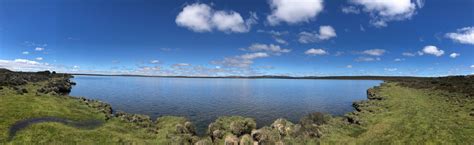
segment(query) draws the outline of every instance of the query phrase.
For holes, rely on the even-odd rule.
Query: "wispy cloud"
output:
[[[337,35],[335,29],[331,26],[320,26],[318,32],[314,31],[312,32],[308,32],[304,31],[299,33],[299,37],[298,41],[301,43],[310,43],[319,42],[325,40],[331,39],[332,38],[337,37]]]

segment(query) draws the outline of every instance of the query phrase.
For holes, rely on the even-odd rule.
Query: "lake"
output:
[[[378,85],[383,81],[365,80],[320,80],[298,79],[241,79],[219,78],[169,78],[145,77],[100,76],[76,76],[73,80],[78,84],[72,88],[71,96],[83,96],[90,99],[96,99],[111,104],[114,110],[148,115],[154,118],[165,115],[183,116],[188,118],[194,123],[199,134],[205,133],[207,126],[219,116],[238,115],[254,118],[258,126],[269,125],[278,118],[285,118],[293,122],[298,122],[301,117],[312,112],[325,112],[334,115],[342,115],[353,110],[352,102],[366,99],[366,89]]]

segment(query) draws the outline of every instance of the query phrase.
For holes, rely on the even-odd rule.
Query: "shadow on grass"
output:
[[[100,120],[96,120],[78,121],[71,120],[63,118],[53,117],[40,117],[38,118],[32,118],[24,120],[19,121],[12,125],[9,130],[9,136],[8,141],[11,141],[15,136],[17,132],[33,124],[39,123],[50,122],[55,122],[60,123],[77,128],[84,129],[93,129],[102,126],[104,122]]]

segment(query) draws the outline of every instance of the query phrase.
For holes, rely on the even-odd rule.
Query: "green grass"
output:
[[[315,144],[317,140],[324,144],[447,144],[474,144],[474,117],[468,115],[474,108],[474,102],[468,99],[461,103],[451,97],[461,97],[465,95],[433,90],[415,89],[397,86],[396,83],[387,83],[380,87],[379,93],[383,96],[383,100],[371,100],[363,107],[363,111],[356,113],[361,122],[361,125],[350,124],[341,117],[335,117],[329,120],[327,124],[321,126],[323,134],[322,138],[284,138],[284,142],[299,144]],[[54,143],[63,144],[109,144],[124,143],[147,144],[176,144],[190,140],[194,142],[200,139],[209,140],[208,136],[199,138],[188,133],[181,133],[177,126],[183,127],[187,121],[185,118],[169,116],[160,117],[154,126],[154,131],[140,127],[132,123],[128,123],[116,118],[109,119],[100,127],[93,129],[81,129],[58,123],[38,123],[30,126],[18,132],[11,142],[7,142],[9,127],[18,121],[30,118],[41,117],[59,117],[77,121],[86,120],[105,120],[104,114],[99,111],[88,106],[78,100],[65,96],[58,96],[41,94],[37,96],[35,90],[45,83],[37,83],[21,86],[28,89],[28,93],[19,96],[13,89],[4,86],[0,93],[0,144],[50,144]],[[243,119],[235,116],[216,121],[222,124],[229,124],[233,120]],[[222,143],[223,139],[218,141]]]
[[[447,98],[449,97],[461,97],[464,95],[458,94],[449,94],[439,91],[406,88],[398,86],[394,83],[388,83],[381,87],[380,94],[384,95],[384,100],[380,101],[373,101],[375,105],[371,105],[371,109],[380,109],[373,113],[366,111],[361,112],[359,116],[364,123],[361,125],[348,125],[339,119],[332,120],[330,124],[325,126],[327,134],[321,140],[326,143],[336,143],[381,144],[395,143],[398,144],[474,144],[474,117],[469,114],[474,105],[472,100],[463,105],[459,105]]]
[[[0,144],[7,143],[8,133],[9,127],[18,121],[30,118],[50,116],[48,117],[59,117],[77,121],[94,119],[101,120],[105,119],[104,115],[98,111],[91,108],[75,99],[63,96],[41,95],[37,96],[35,92],[39,85],[34,85],[30,84],[25,86],[29,91],[27,94],[17,95],[14,90],[4,87],[0,92],[0,121]],[[157,135],[135,125],[118,120],[118,118],[114,118],[109,120],[102,126],[98,128],[90,130],[86,129],[80,129],[57,123],[40,123],[34,124],[18,132],[10,143],[15,144],[22,144],[26,143],[30,144],[53,143],[83,143],[87,144],[96,143],[116,143],[120,142],[127,143],[156,143],[165,139],[156,137]],[[167,130],[166,126],[163,130]]]

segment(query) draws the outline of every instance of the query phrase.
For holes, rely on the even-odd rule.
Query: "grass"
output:
[[[373,100],[374,104],[371,105],[373,110],[375,106],[379,111],[374,113],[367,111],[363,111],[359,113],[359,117],[364,123],[361,125],[347,125],[341,120],[334,120],[329,124],[325,126],[327,134],[321,138],[322,142],[331,143],[336,143],[379,144],[397,143],[396,144],[474,144],[474,117],[469,114],[474,105],[472,100],[463,105],[459,105],[447,98],[455,96],[462,97],[462,94],[444,93],[446,92],[424,89],[414,89],[397,86],[396,83],[388,83],[380,87],[380,92],[383,96],[383,100],[379,101]]]
[[[417,89],[399,86],[396,82],[388,82],[381,86],[378,93],[382,96],[382,100],[371,100],[362,105],[360,112],[354,112],[361,122],[360,124],[351,124],[343,117],[334,117],[319,127],[323,135],[319,138],[298,137],[294,138],[287,136],[281,140],[286,143],[301,144],[317,144],[317,142],[324,144],[474,144],[474,116],[469,115],[474,109],[474,100],[465,98],[465,94],[429,89]],[[40,123],[32,125],[18,132],[11,142],[7,142],[9,127],[18,121],[36,117],[59,117],[77,121],[86,120],[105,120],[104,114],[98,110],[90,107],[76,99],[70,97],[45,94],[36,95],[36,90],[46,82],[38,82],[20,86],[27,89],[28,93],[19,96],[15,90],[5,86],[0,91],[0,144],[79,144],[115,144],[119,143],[150,144],[177,144],[202,140],[209,142],[209,137],[200,138],[192,135],[192,131],[186,125],[188,120],[182,117],[165,116],[158,118],[152,129],[140,127],[133,123],[125,122],[116,117],[109,119],[100,127],[93,129],[81,129],[58,123]],[[229,127],[233,120],[245,120],[245,118],[234,116],[218,119],[215,124],[222,126],[224,131],[233,130]],[[248,138],[249,130],[245,130],[246,135],[241,135]],[[219,139],[217,143],[223,143],[224,139]],[[240,125],[234,125],[238,130]],[[270,131],[276,131],[266,127]],[[465,100],[461,102],[456,100]]]
[[[29,118],[50,116],[55,117],[65,118],[78,121],[95,119],[100,120],[106,119],[103,114],[81,103],[76,99],[72,99],[68,97],[48,95],[36,95],[35,91],[40,85],[29,84],[23,87],[29,89],[28,93],[21,95],[17,95],[14,90],[4,87],[0,92],[0,125],[0,144],[7,143],[8,133],[9,127],[18,121]],[[91,130],[83,129],[79,129],[58,123],[40,123],[32,125],[18,132],[14,139],[8,143],[15,144],[22,144],[26,143],[31,144],[54,143],[84,143],[88,144],[93,143],[116,143],[120,142],[127,143],[156,143],[158,139],[155,134],[149,133],[146,129],[138,128],[130,123],[126,123],[115,118],[110,119],[104,125],[96,129]]]

